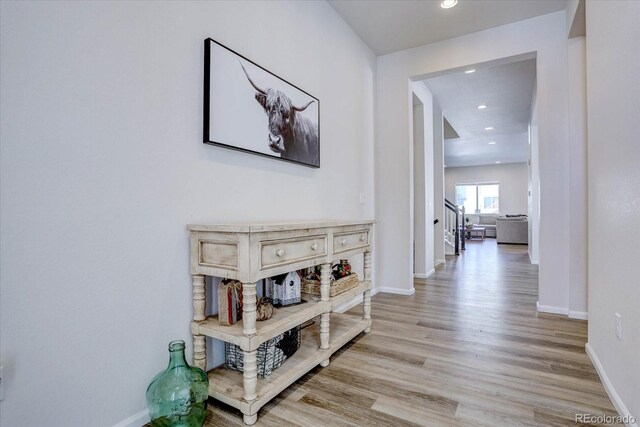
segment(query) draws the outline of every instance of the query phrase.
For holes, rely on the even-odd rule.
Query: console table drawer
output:
[[[309,237],[260,242],[261,264],[261,269],[269,268],[284,265],[327,255],[327,235],[319,235]]]
[[[334,235],[333,240],[333,253],[335,254],[359,248],[365,247],[369,245],[369,234],[368,230],[362,230],[362,231],[339,234]]]

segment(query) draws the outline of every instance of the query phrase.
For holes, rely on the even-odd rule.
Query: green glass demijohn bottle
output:
[[[146,396],[152,427],[202,427],[206,416],[206,401],[208,397],[208,376],[203,370],[196,367],[190,367],[186,362],[184,353],[185,345],[184,341],[179,340],[170,342],[169,347],[170,358],[168,368],[154,377],[147,389]]]

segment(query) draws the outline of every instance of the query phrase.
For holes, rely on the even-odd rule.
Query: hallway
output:
[[[431,278],[416,284],[416,294],[410,297],[379,293],[373,299],[373,333],[361,337],[331,360],[329,367],[315,369],[263,408],[257,425],[300,426],[453,425],[524,425],[549,426],[574,425],[574,414],[581,413],[617,415],[584,349],[587,330],[586,322],[536,313],[537,287],[537,267],[529,263],[526,246],[497,245],[494,238],[481,241],[470,241],[463,256],[448,257],[446,266],[437,270]],[[207,425],[242,425],[241,419],[233,410],[211,400]],[[351,310],[354,314],[361,313],[358,307]]]

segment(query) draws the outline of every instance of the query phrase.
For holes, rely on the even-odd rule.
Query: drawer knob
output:
[[[341,245],[344,246],[345,246],[347,241],[345,240],[347,239],[342,239],[340,242]]]
[[[360,241],[363,242],[367,241],[366,240],[366,236],[365,235],[361,235],[360,237]]]
[[[318,249],[318,245],[317,243],[313,243],[311,246],[311,249],[314,251]]]
[[[283,256],[285,252],[284,249],[279,249],[276,251],[276,255],[279,257],[282,257]]]

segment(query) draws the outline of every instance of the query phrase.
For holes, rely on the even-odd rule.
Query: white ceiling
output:
[[[452,167],[524,162],[528,161],[528,126],[532,99],[536,76],[536,59],[522,61],[488,67],[477,66],[475,73],[467,74],[462,70],[426,80],[423,80],[442,109],[443,114],[461,138],[444,140],[445,166]],[[479,110],[477,106],[483,104],[487,105],[486,109]],[[484,129],[493,126],[493,131]],[[494,140],[497,144],[488,144]]]
[[[383,54],[414,47],[494,27],[565,9],[566,0],[458,0],[458,4],[450,9],[440,8],[440,0],[406,0],[402,1],[392,0],[328,0],[330,4],[377,55]]]

